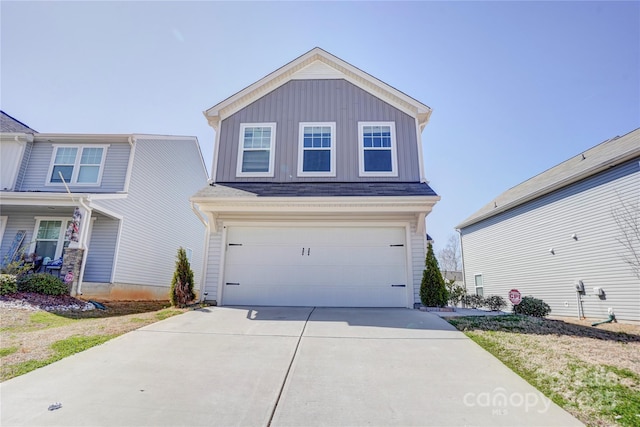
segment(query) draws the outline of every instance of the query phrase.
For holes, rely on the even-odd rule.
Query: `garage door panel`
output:
[[[222,303],[228,305],[270,305],[404,307],[407,303],[406,271],[407,267],[404,228],[345,227],[270,228],[233,227],[228,229],[228,242],[225,267]]]

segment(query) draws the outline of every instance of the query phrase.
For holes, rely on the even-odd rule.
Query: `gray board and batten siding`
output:
[[[102,179],[100,185],[75,185],[68,183],[71,191],[81,193],[104,193],[123,192],[124,188],[130,152],[130,146],[127,142],[118,143],[110,142],[106,144],[96,143],[71,143],[58,145],[75,145],[79,146],[98,145],[108,145],[103,171]],[[65,192],[64,185],[45,185],[49,178],[48,174],[54,150],[53,144],[49,142],[42,142],[38,141],[33,143],[30,153],[25,153],[26,163],[26,171],[20,173],[21,184],[17,191]]]
[[[612,307],[619,319],[640,321],[640,281],[621,257],[625,248],[615,239],[621,234],[612,212],[624,202],[637,204],[640,198],[640,157],[624,163],[477,223],[465,227],[461,230],[465,262],[465,278],[468,292],[474,293],[474,274],[482,274],[484,283],[484,295],[500,295],[506,298],[510,289],[517,288],[523,294],[541,298],[551,306],[553,316],[578,316],[577,297],[574,286],[575,280],[583,280],[587,295],[583,297],[584,314],[591,318],[607,318],[607,308]],[[606,300],[592,295],[594,286],[604,288]]]
[[[222,121],[220,132],[216,182],[332,182],[375,181],[420,182],[419,159],[415,119],[387,103],[343,79],[321,80],[291,80]],[[358,125],[359,121],[395,121],[398,177],[359,177],[359,146]],[[336,122],[336,177],[297,177],[299,126],[300,122]],[[265,123],[276,122],[275,177],[236,177],[236,169],[241,123]]]

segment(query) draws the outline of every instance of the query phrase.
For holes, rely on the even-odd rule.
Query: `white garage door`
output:
[[[347,227],[265,228],[257,227],[229,227],[227,237],[227,246],[222,301],[224,305],[332,306],[337,307],[407,307],[407,293],[411,287],[407,285],[405,228]]]

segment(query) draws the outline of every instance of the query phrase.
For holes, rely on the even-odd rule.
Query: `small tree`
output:
[[[444,281],[436,258],[433,251],[432,245],[428,245],[427,255],[425,261],[425,269],[423,272],[423,277],[421,282],[420,293],[421,302],[425,306],[442,307],[447,304],[448,296]]]
[[[195,299],[195,295],[193,290],[194,284],[194,275],[187,258],[185,249],[181,247],[178,250],[176,265],[176,269],[173,276],[171,284],[170,295],[171,305],[179,307],[184,307],[191,301]]]

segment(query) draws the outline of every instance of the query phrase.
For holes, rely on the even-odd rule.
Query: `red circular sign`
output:
[[[516,289],[513,289],[509,291],[509,300],[510,300],[512,304],[516,305],[520,303],[521,301],[521,296],[520,292]]]

